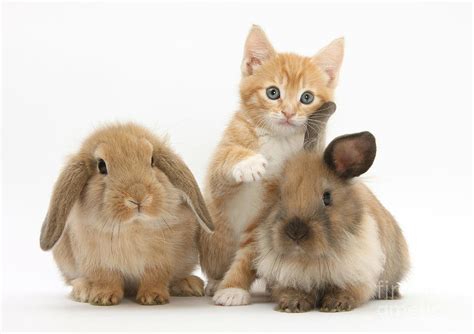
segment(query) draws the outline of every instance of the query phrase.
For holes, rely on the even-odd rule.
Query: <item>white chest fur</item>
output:
[[[255,182],[243,183],[227,204],[226,209],[227,216],[237,235],[240,235],[247,225],[255,218],[261,207],[263,192],[262,181],[278,174],[283,166],[285,161],[295,153],[301,150],[303,146],[304,134],[297,134],[289,136],[274,136],[262,129],[257,129],[257,134],[259,138],[259,145],[258,152],[266,158],[268,162],[263,179]]]
[[[257,129],[257,134],[259,138],[259,153],[265,156],[268,162],[268,164],[265,175],[265,179],[273,176],[280,171],[283,166],[285,161],[293,154],[301,150],[303,146],[304,134],[300,133],[288,136],[275,136],[268,133],[268,131],[261,129]]]

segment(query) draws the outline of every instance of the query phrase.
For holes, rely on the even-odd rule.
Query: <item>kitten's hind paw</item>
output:
[[[229,306],[234,306],[245,305],[249,304],[250,300],[250,293],[244,289],[236,288],[225,288],[227,289],[218,290],[214,295],[213,299],[216,305]]]

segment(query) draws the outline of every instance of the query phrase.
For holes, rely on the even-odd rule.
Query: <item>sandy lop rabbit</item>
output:
[[[203,283],[201,279],[191,275],[198,262],[197,240],[200,232],[196,219],[206,231],[213,230],[213,225],[197,184],[192,174],[180,158],[160,139],[143,127],[132,123],[110,125],[99,129],[84,141],[79,151],[71,157],[56,182],[47,215],[42,227],[40,245],[43,250],[53,249],[53,255],[67,283],[73,285],[72,297],[78,301],[99,305],[112,305],[120,302],[125,293],[135,295],[137,302],[146,305],[168,303],[170,295],[191,296],[203,296]]]
[[[376,144],[374,136],[369,131],[337,137],[328,145],[323,154],[308,148],[288,161],[279,182],[267,185],[266,203],[259,216],[247,230],[235,259],[214,297],[215,304],[236,305],[248,304],[250,300],[249,288],[256,277],[263,277],[269,286],[274,300],[278,303],[277,310],[288,312],[304,312],[316,307],[323,311],[333,312],[351,310],[372,298],[385,299],[400,298],[399,282],[403,279],[409,268],[409,256],[406,242],[398,225],[392,216],[365,185],[355,178],[367,171],[373,163],[376,152]]]

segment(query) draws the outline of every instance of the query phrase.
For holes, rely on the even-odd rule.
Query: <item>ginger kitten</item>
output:
[[[262,29],[254,25],[249,33],[245,44],[240,89],[240,110],[236,112],[228,125],[211,161],[207,175],[205,193],[206,201],[215,225],[215,230],[213,234],[202,233],[200,243],[200,257],[202,270],[208,276],[207,294],[212,296],[235,256],[242,233],[259,211],[263,202],[263,182],[278,173],[286,159],[303,148],[304,136],[308,117],[324,103],[332,100],[344,52],[344,40],[340,38],[335,40],[312,57],[305,57],[289,53],[276,53]],[[310,125],[318,127],[317,123]],[[324,140],[319,144],[324,146]],[[320,130],[325,131],[322,125]]]

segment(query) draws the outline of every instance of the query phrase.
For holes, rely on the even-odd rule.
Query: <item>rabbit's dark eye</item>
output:
[[[331,205],[332,202],[331,193],[327,191],[323,193],[323,202],[325,206],[327,206]]]
[[[151,166],[154,167],[154,158],[152,155],[151,160]]]
[[[280,91],[277,87],[273,86],[270,87],[266,89],[266,94],[268,98],[272,100],[276,100],[280,98]]]
[[[108,171],[107,173],[107,167],[105,161],[103,159],[99,159],[98,162],[98,168],[100,173],[104,175],[107,175]]]
[[[314,94],[309,91],[307,91],[303,93],[300,98],[300,102],[304,104],[309,104],[313,102],[314,100]]]

